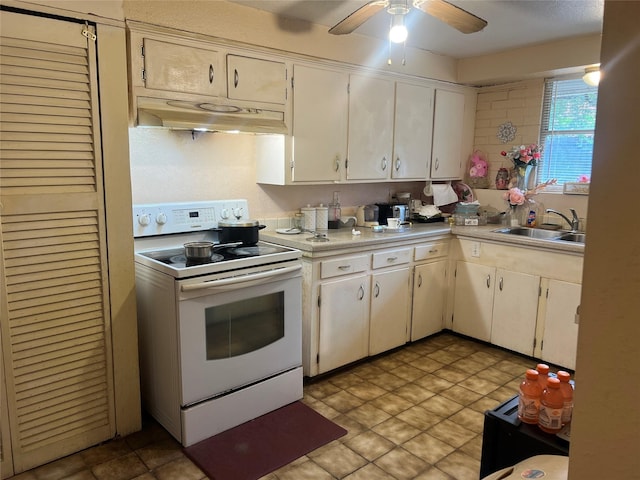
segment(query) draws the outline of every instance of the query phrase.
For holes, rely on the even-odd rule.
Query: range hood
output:
[[[252,133],[288,133],[284,112],[259,108],[250,108],[232,105],[180,100],[171,100],[143,97],[136,97],[137,126],[160,127],[174,129],[222,131],[236,131]]]

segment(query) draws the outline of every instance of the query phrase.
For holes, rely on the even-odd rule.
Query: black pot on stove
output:
[[[242,242],[242,245],[246,246],[255,245],[259,239],[259,230],[264,229],[266,225],[260,225],[257,220],[233,220],[231,221],[222,221],[218,222],[218,227],[212,230],[219,232],[218,239],[221,244],[223,243]]]

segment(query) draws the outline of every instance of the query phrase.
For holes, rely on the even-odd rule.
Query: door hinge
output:
[[[97,38],[96,34],[89,29],[89,26],[87,22],[85,22],[85,25],[81,33],[86,38],[95,42]]]

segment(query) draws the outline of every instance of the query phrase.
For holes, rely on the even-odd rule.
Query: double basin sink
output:
[[[508,227],[495,230],[492,232],[512,235],[516,235],[534,239],[554,241],[572,242],[584,245],[586,234],[577,232],[548,230],[522,227]]]

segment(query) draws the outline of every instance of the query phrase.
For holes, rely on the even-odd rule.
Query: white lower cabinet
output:
[[[581,285],[579,284],[549,279],[545,289],[543,297],[546,304],[544,310],[544,326],[541,347],[541,357],[546,361],[575,370],[575,363],[577,346],[578,326],[576,322],[581,298]]]
[[[455,278],[455,294],[453,314],[453,331],[485,341],[490,341],[495,275],[495,268],[482,265],[458,261],[456,265]]]
[[[456,332],[500,346],[569,369],[575,368],[578,327],[576,320],[580,305],[581,285],[564,279],[580,279],[582,271],[582,257],[554,252],[547,253],[524,248],[481,243],[472,247],[475,241],[461,240],[458,244],[454,289],[452,311],[452,329]],[[506,265],[522,265],[522,270],[518,271],[502,268]],[[549,277],[555,274],[563,279]]]
[[[416,266],[414,271],[413,284],[412,317],[410,339],[414,341],[441,331],[443,327],[443,318],[446,290],[446,276],[447,260],[441,260],[435,262]]]
[[[405,344],[407,340],[407,331],[409,324],[411,311],[410,306],[410,269],[406,267],[372,275],[371,290],[370,330],[369,345],[369,355],[374,355],[399,346]]]
[[[540,286],[540,276],[500,269],[496,269],[490,343],[527,355],[533,355]]]
[[[323,283],[320,287],[319,324],[318,373],[323,373],[368,356],[369,338],[369,319],[370,275],[359,275],[357,276]]]

